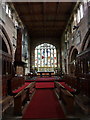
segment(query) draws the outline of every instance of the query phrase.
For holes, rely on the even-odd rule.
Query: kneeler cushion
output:
[[[16,90],[12,91],[13,94],[17,94],[18,93],[30,84],[31,83],[25,83],[25,84]]]
[[[72,88],[71,88],[64,82],[59,82],[61,85],[65,87],[68,91],[72,93],[77,92]]]

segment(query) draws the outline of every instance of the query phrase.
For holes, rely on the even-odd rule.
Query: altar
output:
[[[37,72],[37,76],[38,75],[41,77],[45,76],[44,77],[46,76],[51,77],[53,74],[54,76],[54,71],[47,71],[49,72],[39,71],[41,72]]]

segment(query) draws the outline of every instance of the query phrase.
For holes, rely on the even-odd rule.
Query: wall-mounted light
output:
[[[65,42],[66,43],[67,43],[66,39]]]
[[[73,26],[73,30],[75,30],[79,28],[79,26]]]
[[[21,27],[17,25],[13,26],[17,29],[21,29]]]

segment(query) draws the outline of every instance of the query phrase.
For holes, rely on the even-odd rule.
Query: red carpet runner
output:
[[[37,118],[42,119],[46,118],[44,119],[49,118],[60,118],[58,119],[62,118],[65,118],[64,112],[63,111],[54,92],[53,90],[47,89],[39,89],[37,90],[36,91],[36,92],[28,106],[23,116],[23,119],[35,119]]]
[[[54,88],[54,82],[37,82],[35,86],[35,88]]]

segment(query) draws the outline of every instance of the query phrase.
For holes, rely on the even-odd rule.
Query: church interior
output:
[[[67,1],[67,2],[56,0],[56,2],[49,1],[45,2],[40,1],[38,2],[34,2],[28,0],[24,1],[8,2],[1,1],[0,4],[0,119],[3,120],[90,120],[90,0],[81,1],[77,0],[73,2]]]

